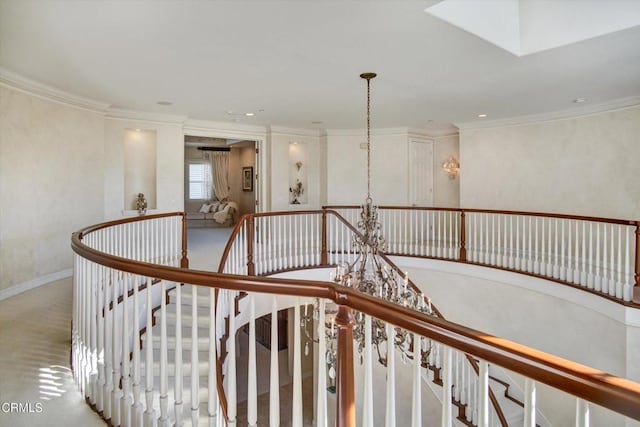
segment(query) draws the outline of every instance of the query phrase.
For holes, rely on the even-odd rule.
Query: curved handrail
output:
[[[72,234],[71,247],[75,253],[98,264],[130,273],[180,283],[233,290],[329,299],[338,304],[365,313],[469,354],[476,355],[490,363],[494,363],[532,379],[640,421],[640,384],[546,353],[448,321],[424,315],[341,286],[331,282],[307,281],[303,282],[289,279],[239,276],[195,270],[190,270],[130,260],[101,252],[82,244],[81,237],[87,229]]]
[[[391,205],[387,206],[378,204],[377,208],[384,210],[410,210],[449,211],[454,212],[477,213],[502,214],[511,215],[533,216],[551,218],[579,220],[596,222],[600,222],[623,225],[639,225],[640,221],[601,217],[586,216],[567,214],[553,213],[535,212],[504,210],[478,209],[474,208],[460,208],[438,207],[405,206]],[[323,205],[322,209],[332,210],[339,209],[360,209],[359,205]]]

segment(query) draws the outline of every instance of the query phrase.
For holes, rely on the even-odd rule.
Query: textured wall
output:
[[[45,100],[0,86],[0,290],[29,282],[35,279],[72,268],[72,253],[69,246],[71,233],[79,228],[102,221],[103,215],[103,159],[104,119],[102,115]]]
[[[460,132],[461,169],[460,200],[462,207],[525,210],[613,217],[628,219],[640,219],[640,167],[640,107],[636,107],[589,116],[523,125]]]

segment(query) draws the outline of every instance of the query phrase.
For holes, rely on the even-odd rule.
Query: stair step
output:
[[[209,347],[209,343],[208,330],[204,337],[199,334],[198,341],[198,351],[208,351]],[[191,346],[192,342],[191,333],[185,334],[185,331],[183,331],[182,342],[182,346],[183,350],[191,350]],[[167,348],[170,350],[175,350],[177,341],[175,335],[176,334],[167,335]],[[153,337],[153,345],[152,343],[154,349],[159,349],[161,344],[161,338],[158,334],[154,334]],[[148,339],[148,335],[144,334],[141,338],[143,342],[143,349],[146,344]]]
[[[198,307],[209,308],[210,306],[210,292],[209,288],[199,288],[198,290],[197,303]],[[192,287],[189,285],[184,285],[181,289],[181,305],[191,307],[193,302],[192,291]],[[176,298],[176,289],[174,288],[168,292],[171,303],[175,304]]]
[[[210,319],[209,315],[199,314],[197,317],[197,323],[198,327],[207,328],[210,326]],[[181,316],[181,326],[184,328],[191,328],[192,322],[192,316],[190,312],[188,313],[183,312]],[[174,326],[177,318],[175,310],[167,310],[166,315],[167,324]],[[156,314],[157,319],[156,321],[156,325],[159,325],[162,314],[159,310]]]
[[[208,360],[199,360],[198,365],[198,369],[199,377],[207,377],[209,370]],[[191,364],[190,360],[184,360],[182,364],[183,368],[183,377],[191,377]],[[154,377],[159,377],[160,373],[160,362],[156,359],[154,354],[153,373]],[[173,379],[175,372],[175,364],[172,362],[167,362],[167,372],[169,377]],[[141,362],[140,367],[140,372],[146,373],[145,364],[144,362]]]

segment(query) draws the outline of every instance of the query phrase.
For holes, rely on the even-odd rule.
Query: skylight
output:
[[[625,0],[445,0],[426,9],[426,12],[479,37],[517,56],[523,56],[600,36],[640,25],[640,1]]]

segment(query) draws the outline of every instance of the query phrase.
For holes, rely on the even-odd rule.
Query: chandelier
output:
[[[362,206],[357,226],[359,233],[353,235],[351,253],[355,254],[350,261],[336,266],[335,271],[331,273],[331,280],[340,285],[352,288],[369,295],[429,315],[434,315],[430,300],[425,298],[409,281],[407,273],[398,273],[378,254],[385,251],[386,242],[381,233],[381,226],[378,220],[378,211],[372,200],[371,193],[370,88],[371,80],[376,77],[376,73],[364,73],[359,76],[367,81],[367,196]],[[388,351],[392,351],[392,345],[401,352],[403,362],[413,358],[413,334],[395,326],[395,337],[392,344],[387,342],[386,324],[376,319],[371,319],[371,344],[375,349],[380,363],[386,365]],[[331,380],[335,379],[336,349],[337,332],[333,320],[337,312],[337,305],[328,302],[325,308],[325,319],[324,332],[327,343],[327,352],[326,357],[328,373]],[[308,340],[305,345],[305,354],[308,354],[311,341],[318,342],[310,331],[315,321],[319,319],[319,301],[316,300],[312,311],[305,309],[301,320]],[[368,328],[365,325],[365,314],[358,312],[354,315],[353,337],[357,345],[361,361]],[[422,342],[422,362],[426,363],[429,353]]]

